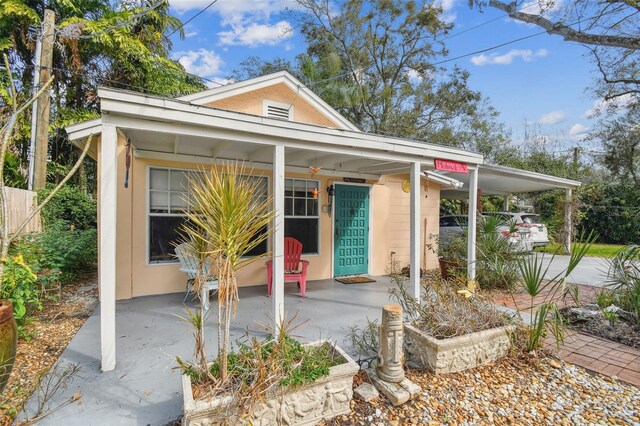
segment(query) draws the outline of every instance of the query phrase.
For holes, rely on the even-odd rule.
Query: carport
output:
[[[508,210],[510,195],[538,192],[561,189],[565,189],[565,239],[564,244],[566,253],[570,253],[571,245],[571,231],[572,226],[571,205],[574,190],[580,186],[581,182],[539,173],[501,166],[483,164],[477,166],[477,173],[459,173],[448,171],[436,171],[439,175],[453,178],[463,184],[441,189],[441,199],[469,200],[469,233],[470,237],[469,248],[469,277],[475,278],[475,259],[475,233],[478,199],[484,195],[496,195],[504,197],[504,211]]]

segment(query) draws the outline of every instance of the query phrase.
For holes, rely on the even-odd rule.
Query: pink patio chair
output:
[[[286,237],[284,240],[284,268],[285,272],[284,281],[289,282],[295,281],[300,289],[302,297],[305,297],[306,289],[306,275],[309,262],[305,260],[301,260],[301,257],[303,246],[299,241],[291,237]],[[268,278],[268,296],[271,297],[273,270],[272,261],[270,260],[266,262]],[[300,264],[302,264],[302,268],[300,270]]]

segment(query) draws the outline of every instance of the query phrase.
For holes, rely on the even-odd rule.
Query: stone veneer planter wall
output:
[[[456,372],[472,368],[498,359],[507,354],[511,344],[509,332],[513,330],[513,326],[508,326],[491,329],[446,339],[437,339],[424,333],[413,325],[404,324],[404,343],[406,360],[411,367],[423,370],[428,369],[436,374]]]
[[[262,426],[279,424],[288,425],[314,425],[324,419],[328,419],[351,412],[350,404],[353,394],[353,379],[359,368],[358,364],[338,346],[334,345],[337,352],[346,362],[330,368],[329,375],[313,383],[294,388],[282,388],[269,395],[265,401],[260,403],[255,407],[251,417],[242,421],[236,418],[225,419],[231,424]],[[232,401],[230,396],[222,397],[208,401],[194,400],[190,378],[182,374],[184,409],[183,426],[207,426],[220,424],[224,413]],[[308,345],[320,345],[327,342],[323,340],[311,343]]]

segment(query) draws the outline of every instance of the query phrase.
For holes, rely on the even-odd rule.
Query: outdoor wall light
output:
[[[331,216],[332,212],[333,200],[335,189],[333,185],[331,185],[326,188],[326,190],[328,197],[328,215]]]

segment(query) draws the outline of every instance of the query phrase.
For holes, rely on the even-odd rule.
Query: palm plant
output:
[[[625,310],[630,311],[637,323],[640,324],[640,246],[629,246],[620,250],[614,258],[608,260],[607,282],[607,286],[610,290],[616,303]]]
[[[564,342],[564,336],[565,322],[556,301],[559,296],[563,296],[568,293],[567,279],[580,262],[597,238],[596,234],[592,231],[586,237],[583,233],[579,239],[580,243],[574,245],[574,249],[570,256],[568,266],[556,276],[548,278],[547,274],[555,256],[553,255],[550,262],[545,265],[545,255],[539,256],[534,255],[517,258],[517,264],[524,289],[529,296],[529,305],[526,309],[530,317],[526,348],[530,352],[539,347],[546,331],[550,330],[554,337],[557,348]],[[536,296],[545,296],[541,302],[536,302]],[[514,306],[518,306],[514,299]]]
[[[189,205],[188,221],[185,230],[191,241],[192,249],[198,251],[201,259],[208,257],[213,260],[212,265],[218,276],[218,356],[220,378],[223,382],[227,377],[227,359],[230,343],[230,319],[235,315],[238,299],[238,288],[237,271],[260,258],[260,256],[247,256],[249,252],[267,239],[270,234],[268,226],[273,217],[270,197],[262,197],[260,182],[256,179],[249,178],[250,171],[245,170],[244,165],[239,163],[231,163],[223,167],[212,167],[211,171],[190,179],[191,194],[187,201]],[[198,324],[200,328],[198,343],[204,347],[204,318],[201,314]],[[206,370],[203,347],[196,349],[202,367]],[[200,286],[203,281],[197,278],[195,285]],[[197,287],[195,292],[200,295]]]

